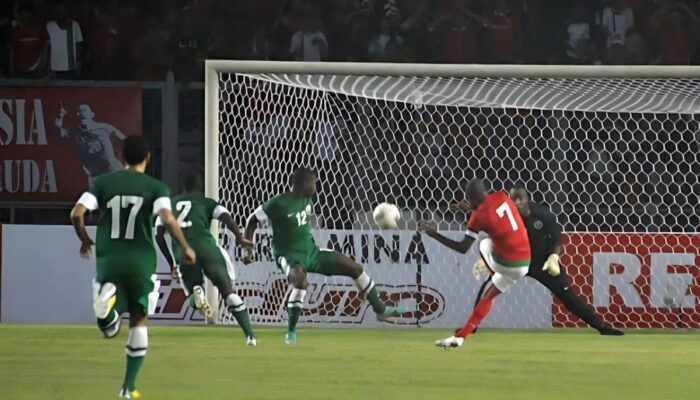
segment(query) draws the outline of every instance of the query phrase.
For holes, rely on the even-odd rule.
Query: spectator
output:
[[[267,31],[264,27],[260,27],[256,31],[251,44],[251,51],[250,51],[252,59],[263,60],[269,60],[271,53],[271,45]]]
[[[600,28],[606,51],[606,59],[612,63],[619,63],[619,61],[624,59],[626,41],[628,32],[634,27],[634,15],[631,9],[625,4],[623,0],[614,0],[611,6],[606,7],[599,11],[596,16],[596,23]]]
[[[68,15],[68,9],[64,3],[58,3],[55,10],[55,19],[49,21],[46,26],[48,34],[50,46],[50,57],[51,73],[54,78],[59,79],[78,79],[82,66],[82,48],[83,36],[79,24]]]
[[[177,30],[172,41],[172,66],[175,78],[179,82],[190,82],[194,80],[201,80],[203,76],[204,48],[204,42],[195,28],[194,16],[191,9],[185,7],[181,14]]]
[[[628,31],[625,48],[625,58],[617,64],[634,65],[644,65],[649,63],[648,48],[645,40],[641,33],[635,29]]]
[[[164,80],[170,63],[170,56],[168,52],[168,48],[170,41],[170,36],[168,31],[159,22],[159,18],[152,16],[146,19],[145,26],[146,30],[141,40],[135,42],[131,49],[131,54],[133,73],[132,79],[142,81],[153,81]]]
[[[308,14],[303,20],[302,29],[293,34],[291,40],[290,53],[295,61],[322,61],[326,56],[328,51],[328,47],[325,34],[318,28],[318,19]]]
[[[10,51],[10,61],[11,77],[30,79],[44,77],[47,73],[47,49],[48,43],[47,32],[44,24],[37,17],[33,3],[25,2],[19,5],[17,12],[17,18],[13,23],[13,27],[11,32]]]
[[[474,22],[469,19],[458,9],[453,9],[451,13],[443,13],[431,24],[430,31],[435,30],[438,37],[442,37],[441,42],[444,50],[441,60],[446,63],[474,63],[478,61],[478,32]]]
[[[658,1],[662,7],[653,12],[649,19],[649,25],[651,34],[654,57],[654,64],[677,65],[687,65],[690,60],[690,32],[684,24],[683,8],[679,7],[666,0]]]
[[[381,32],[373,38],[368,47],[368,52],[370,60],[380,60],[385,58],[386,47],[389,42],[394,42],[400,46],[404,43],[404,39],[399,35],[389,18],[385,18],[381,24]]]
[[[573,17],[567,27],[566,55],[570,64],[584,64],[588,63],[592,60],[595,48],[591,40],[590,31],[590,25],[586,19],[586,9],[581,5],[574,7]]]
[[[482,44],[486,62],[500,64],[512,62],[514,45],[516,34],[516,29],[511,18],[509,9],[506,0],[496,0],[490,12],[486,17],[482,19],[485,30]]]
[[[121,73],[123,69],[121,64],[122,60],[119,53],[119,39],[118,34],[119,30],[116,18],[111,15],[100,3],[97,2],[92,5],[92,18],[88,32],[87,45],[87,58],[89,58],[90,70],[90,76],[94,79],[105,79],[112,80],[122,78]]]

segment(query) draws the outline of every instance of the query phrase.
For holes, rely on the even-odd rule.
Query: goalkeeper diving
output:
[[[532,264],[526,276],[536,280],[545,287],[564,304],[567,309],[598,331],[601,335],[610,336],[619,336],[625,333],[602,322],[591,307],[587,304],[571,290],[566,270],[561,267],[559,254],[561,247],[561,238],[562,228],[557,222],[555,215],[543,206],[531,202],[530,195],[524,185],[515,185],[510,191],[510,196],[517,207],[525,225],[529,240],[532,258]],[[474,274],[478,281],[483,274],[489,271],[481,258],[474,266]],[[490,278],[483,283],[475,304],[478,304],[485,289],[490,282]],[[468,211],[468,204],[462,203],[457,207],[463,211]]]

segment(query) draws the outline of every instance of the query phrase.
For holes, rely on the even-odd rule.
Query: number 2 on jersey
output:
[[[192,205],[191,201],[181,201],[176,203],[176,209],[179,213],[177,220],[178,225],[182,228],[186,228],[192,226],[192,222],[186,220],[187,217],[191,209]]]
[[[496,210],[496,214],[501,218],[503,218],[506,214],[513,230],[513,231],[517,231],[518,230],[518,226],[511,209],[510,208],[508,204],[509,203],[503,202]]]
[[[136,217],[143,203],[143,198],[139,196],[119,196],[119,195],[111,198],[107,203],[107,208],[111,209],[111,239],[120,239],[121,228],[120,224],[121,220],[121,210],[133,205],[128,216],[126,227],[124,234],[124,239],[130,240],[134,238],[135,224]]]

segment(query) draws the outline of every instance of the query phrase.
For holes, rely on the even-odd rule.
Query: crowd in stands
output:
[[[173,0],[169,1],[105,0],[4,0],[0,6],[0,77],[113,80],[163,80],[168,71],[173,71],[178,81],[201,81],[205,58],[279,60],[461,63],[621,64],[700,64],[700,0]]]

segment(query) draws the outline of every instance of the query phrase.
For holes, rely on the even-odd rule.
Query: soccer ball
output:
[[[376,224],[382,229],[397,229],[397,224],[401,217],[399,209],[396,205],[384,202],[377,205],[374,209],[373,214],[373,218]]]

